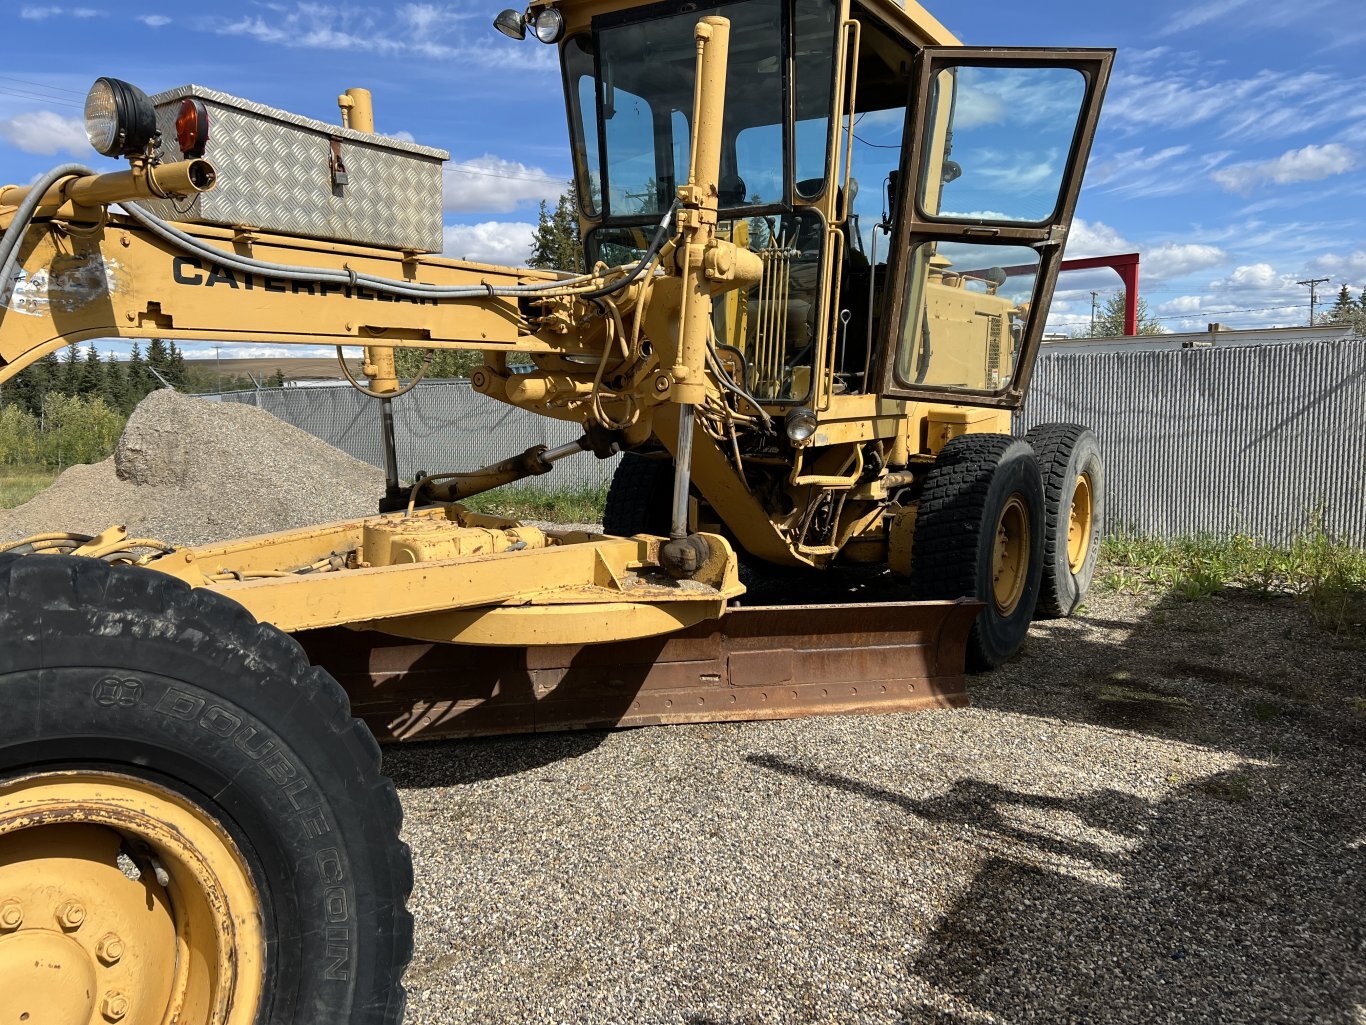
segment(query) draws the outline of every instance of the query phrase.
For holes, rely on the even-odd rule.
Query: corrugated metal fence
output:
[[[1283,542],[1317,514],[1330,534],[1366,545],[1366,339],[1352,338],[1329,342],[1163,351],[1044,355],[1038,362],[1022,422],[1025,427],[1051,421],[1085,422],[1097,432],[1107,467],[1109,527],[1168,537],[1200,532],[1243,533]]]
[[[1366,338],[1325,342],[1184,350],[1045,355],[1039,360],[1021,427],[1058,420],[1090,424],[1098,434],[1107,465],[1108,525],[1161,536],[1240,532],[1283,541],[1317,514],[1333,535],[1366,545]],[[578,436],[576,426],[533,415],[473,393],[467,382],[426,382],[394,403],[401,472],[471,469],[512,455],[534,444],[561,445]],[[270,389],[224,395],[223,399],[252,403],[362,459],[381,466],[377,404],[346,387]],[[616,460],[600,461],[588,454],[562,461],[552,473],[521,485],[534,487],[600,486],[609,480]]]

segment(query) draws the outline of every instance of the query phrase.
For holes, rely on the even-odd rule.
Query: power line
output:
[[[1304,309],[1305,304],[1289,305],[1234,310],[1204,311],[1194,311],[1190,313],[1146,318],[1153,321],[1172,320],[1203,319],[1212,316],[1225,316],[1235,314],[1266,312],[1293,309]]]
[[[54,86],[6,75],[0,75],[0,79],[44,91],[63,93],[83,98],[85,94],[79,91],[58,86]]]
[[[543,175],[523,175],[497,172],[473,168],[460,164],[452,164],[449,169],[458,172],[512,180],[520,180],[561,185],[568,183],[569,177],[559,178]]]
[[[40,102],[47,105],[67,107],[80,110],[84,108],[82,104],[59,99],[53,97],[27,93],[9,88],[0,87],[0,94],[26,100]]]

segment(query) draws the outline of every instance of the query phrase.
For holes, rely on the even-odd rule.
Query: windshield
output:
[[[702,16],[714,14],[731,20],[719,197],[722,209],[755,209],[787,205],[791,192],[785,156],[794,150],[784,108],[789,51],[798,67],[794,77],[798,176],[820,178],[828,146],[831,57],[835,28],[834,5],[827,0],[795,0],[796,18],[791,20],[786,0],[748,0],[643,18],[639,10],[594,19],[594,36],[569,39],[563,51],[580,193],[586,215],[611,219],[653,217],[666,210],[687,178],[696,59],[694,28]],[[795,46],[786,46],[791,24],[796,28]],[[658,5],[653,11],[677,7]]]

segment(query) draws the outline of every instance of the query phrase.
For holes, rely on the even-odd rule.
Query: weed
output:
[[[26,502],[52,483],[59,471],[44,466],[28,465],[0,465],[0,509],[12,508]]]
[[[496,491],[474,496],[462,503],[471,510],[521,520],[534,520],[561,523],[601,523],[606,500],[607,489],[605,485],[600,487],[584,487],[552,491],[529,488]]]
[[[1231,587],[1265,600],[1287,595],[1305,600],[1314,624],[1332,633],[1366,635],[1366,551],[1334,538],[1324,528],[1320,517],[1313,516],[1308,527],[1295,535],[1288,545],[1272,545],[1244,535],[1221,536],[1202,534],[1167,540],[1122,533],[1106,538],[1102,547],[1102,587],[1118,591],[1146,590],[1164,592],[1186,601],[1197,601]]]

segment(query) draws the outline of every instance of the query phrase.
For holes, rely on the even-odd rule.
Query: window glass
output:
[[[945,68],[934,80],[927,131],[927,156],[919,192],[920,206],[925,215],[947,219],[1040,223],[1053,219],[1086,91],[1085,77],[1073,67],[962,67]]]
[[[795,111],[794,154],[796,191],[802,198],[813,199],[823,192],[828,154],[836,29],[836,6],[829,0],[795,0],[793,28],[793,92]]]
[[[596,113],[596,93],[593,62],[588,35],[569,39],[563,49],[564,67],[571,105],[571,128],[573,135],[574,160],[581,208],[589,216],[597,216],[601,204],[600,159]]]
[[[686,131],[692,108],[696,57],[694,27],[701,16],[711,12],[731,19],[731,28],[719,184],[724,206],[753,205],[752,194],[764,194],[764,203],[782,200],[783,144],[782,3],[778,0],[752,0],[739,4],[725,4],[703,11],[695,10],[603,27],[597,32],[602,80],[599,85],[606,157],[605,212],[609,217],[661,213],[673,200],[677,186],[685,183],[690,133]],[[583,109],[579,116],[586,121],[590,110]],[[737,137],[747,136],[742,151]]]
[[[896,378],[901,385],[991,393],[1006,389],[1012,378],[1039,270],[1039,253],[1029,246],[993,246],[943,241],[922,243],[908,259],[908,281],[896,362]]]

